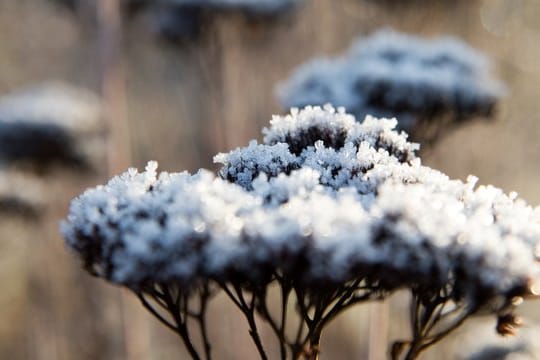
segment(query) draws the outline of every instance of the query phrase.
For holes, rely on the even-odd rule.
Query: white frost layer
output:
[[[285,146],[251,144],[228,155],[220,155],[217,160],[247,163],[236,178],[238,184],[215,177],[204,169],[193,175],[186,173],[157,173],[157,163],[151,162],[142,174],[134,169],[112,179],[107,185],[88,190],[72,202],[68,219],[61,225],[67,244],[98,274],[115,282],[133,286],[149,281],[176,281],[189,285],[203,278],[228,279],[232,276],[242,276],[255,281],[270,268],[308,282],[335,283],[368,276],[382,287],[394,288],[413,284],[438,287],[448,284],[454,288],[456,297],[509,296],[517,289],[527,288],[540,274],[540,209],[530,207],[513,193],[509,195],[492,186],[475,187],[476,178],[471,177],[465,182],[450,179],[442,173],[424,166],[413,156],[408,160],[401,159],[365,140],[358,145],[346,141],[341,148],[329,148],[318,142],[293,159]],[[290,115],[299,119],[316,114],[336,118],[332,131],[344,126],[339,118],[345,116],[331,109],[309,108]],[[370,129],[383,128],[399,143],[403,138],[388,128],[386,120],[371,119],[364,133],[352,122],[357,137],[370,139]],[[295,163],[297,168],[280,173],[282,159]],[[263,170],[252,180],[247,174],[259,161]],[[339,164],[340,171],[328,172],[325,164]],[[281,121],[289,122],[292,118],[275,118],[272,125],[278,127]],[[273,155],[281,159],[272,168]],[[287,131],[294,133],[295,125],[291,123]],[[405,142],[404,147],[415,148],[412,144]],[[353,168],[364,169],[353,174]]]

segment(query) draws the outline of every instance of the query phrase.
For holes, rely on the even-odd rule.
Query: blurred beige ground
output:
[[[128,92],[128,114],[134,166],[142,167],[149,160],[158,160],[162,170],[174,171],[212,166],[212,155],[247,143],[248,139],[260,137],[260,130],[279,109],[273,93],[274,84],[287,77],[296,66],[316,55],[337,54],[348,47],[352,39],[384,26],[421,35],[451,34],[462,38],[491,57],[499,75],[508,86],[510,92],[501,105],[495,122],[481,122],[463,127],[447,136],[425,155],[424,162],[462,180],[470,173],[480,176],[480,183],[491,183],[508,191],[515,190],[531,204],[540,204],[540,188],[536,181],[540,174],[540,15],[540,2],[533,0],[440,1],[340,0],[306,0],[305,6],[282,23],[268,27],[254,26],[236,18],[221,18],[210,26],[206,40],[181,47],[168,46],[152,37],[141,22],[135,21],[126,27],[125,52]],[[142,319],[144,332],[137,334],[140,350],[124,345],[121,307],[129,297],[120,297],[121,290],[92,278],[82,271],[66,250],[58,233],[58,222],[66,214],[69,200],[87,187],[105,181],[105,172],[84,179],[60,170],[47,179],[48,211],[40,223],[31,223],[9,218],[0,220],[0,358],[49,360],[88,359],[182,359],[185,355],[178,340],[133,301],[134,318]],[[54,6],[48,0],[0,0],[0,95],[27,85],[50,80],[60,80],[98,90],[98,61],[94,32],[79,25],[71,13]],[[322,359],[357,359],[366,356],[367,308],[358,308],[341,318],[329,328],[323,346]],[[219,299],[212,312],[214,319],[211,334],[216,343],[216,359],[253,358],[254,352],[233,308]],[[455,350],[456,342],[449,339],[427,354],[425,358],[460,358],[464,352]],[[407,336],[404,320],[392,314],[391,338]],[[527,305],[524,310],[528,323],[540,322],[539,302]]]

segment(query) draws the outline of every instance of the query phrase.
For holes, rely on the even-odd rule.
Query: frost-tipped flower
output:
[[[61,227],[68,246],[74,250],[92,273],[131,288],[140,295],[145,293],[155,297],[167,297],[164,288],[170,287],[187,298],[203,285],[215,284],[228,293],[250,321],[249,312],[257,311],[272,324],[272,317],[264,310],[267,285],[278,283],[287,296],[293,288],[308,336],[290,344],[290,353],[299,356],[307,343],[316,350],[322,327],[341,310],[357,302],[382,297],[399,288],[409,288],[415,300],[417,336],[410,343],[409,353],[414,356],[462,322],[469,315],[481,310],[508,317],[518,298],[534,294],[539,290],[534,287],[540,275],[540,209],[532,208],[514,194],[507,195],[492,186],[475,186],[476,178],[471,177],[465,182],[450,179],[442,173],[422,165],[415,152],[419,145],[407,141],[407,134],[395,131],[396,121],[369,117],[360,123],[341,109],[309,107],[283,117],[275,116],[264,133],[264,144],[251,143],[246,147],[216,156],[215,160],[223,165],[218,178],[203,169],[194,175],[186,173],[157,173],[157,163],[150,163],[142,174],[133,168],[103,186],[88,190],[72,202],[70,214]],[[242,297],[243,291],[252,294],[253,308]],[[432,326],[443,318],[447,321],[442,329]],[[308,320],[312,310],[322,318]],[[327,312],[337,300],[337,310]]]
[[[387,30],[383,30],[357,41],[346,54],[337,58],[318,58],[299,67],[287,81],[278,87],[279,98],[284,108],[330,103],[336,106],[344,106],[360,120],[367,114],[388,117],[398,117],[399,127],[421,140],[433,138],[440,128],[476,117],[488,117],[492,115],[496,102],[504,92],[504,85],[490,77],[490,64],[484,56],[459,40],[452,38],[424,39]]]
[[[57,83],[51,83],[13,93],[0,98],[0,162],[8,165],[22,163],[29,163],[38,168],[43,168],[53,163],[60,163],[72,166],[89,166],[96,162],[94,157],[99,156],[103,131],[103,125],[101,121],[101,107],[98,98],[88,91]]]

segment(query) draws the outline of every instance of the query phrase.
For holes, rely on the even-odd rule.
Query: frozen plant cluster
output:
[[[345,54],[336,58],[317,58],[300,66],[289,79],[278,87],[277,94],[284,108],[330,103],[336,106],[344,106],[361,120],[366,114],[399,118],[399,128],[405,130],[416,138],[431,137],[432,128],[437,126],[444,127],[476,117],[491,117],[497,101],[504,93],[504,86],[490,76],[490,64],[487,58],[458,39],[448,37],[425,39],[389,30],[381,30],[365,38],[357,40]]]
[[[101,121],[101,104],[97,97],[92,92],[60,83],[52,82],[14,92],[0,98],[0,166],[6,166],[19,163],[30,164],[38,168],[45,168],[49,165],[58,163],[78,167],[91,165],[93,158],[99,154],[100,140],[104,132],[103,125]]]
[[[476,186],[477,179],[471,175],[465,183],[425,166],[415,154],[418,145],[408,141],[406,133],[396,131],[397,120],[366,117],[361,123],[341,108],[325,107],[294,109],[287,116],[274,116],[269,127],[263,130],[263,144],[253,140],[247,147],[216,155],[214,161],[222,165],[217,177],[205,169],[193,174],[157,172],[157,163],[151,161],[143,172],[132,169],[101,186],[90,189],[72,201],[68,217],[61,226],[67,245],[79,256],[88,272],[131,289],[152,314],[180,336],[193,359],[202,358],[189,332],[188,322],[198,321],[206,360],[211,358],[211,348],[204,316],[208,301],[216,291],[223,291],[246,317],[250,335],[262,359],[268,359],[258,331],[255,314],[269,324],[280,344],[281,358],[317,359],[322,331],[334,317],[357,303],[383,298],[397,289],[408,289],[411,294],[411,339],[393,344],[392,359],[412,359],[463,323],[469,316],[481,310],[497,316],[497,331],[504,335],[513,334],[520,322],[512,311],[525,297],[538,295],[540,274],[540,208],[531,208],[514,193],[508,194],[492,186]],[[281,291],[281,323],[276,320],[267,307],[268,287],[277,286]],[[288,338],[287,308],[291,295],[295,300],[297,320],[296,338]],[[168,320],[156,307],[171,315]]]
[[[106,184],[87,191],[72,202],[69,215],[61,227],[67,243],[82,259],[87,269],[113,282],[137,289],[147,283],[177,283],[185,293],[204,280],[255,286],[268,283],[276,273],[308,288],[330,286],[360,279],[370,288],[388,291],[404,287],[419,291],[445,291],[454,302],[465,301],[475,309],[498,300],[501,308],[521,296],[537,292],[533,285],[540,275],[540,209],[530,207],[513,193],[509,195],[492,186],[475,187],[476,179],[472,176],[465,182],[450,179],[444,174],[423,165],[415,155],[416,144],[408,142],[406,134],[395,131],[396,121],[368,117],[361,123],[340,109],[307,107],[283,117],[275,116],[264,133],[264,144],[250,143],[248,147],[217,155],[215,160],[224,165],[217,178],[204,169],[196,173],[157,173],[157,163],[151,162],[142,174],[133,168]]]
[[[222,10],[241,11],[253,15],[271,16],[290,9],[298,5],[302,0],[168,0],[166,3],[191,6],[197,6],[204,9],[217,10]]]
[[[196,39],[202,31],[204,24],[208,23],[215,15],[223,13],[238,13],[243,15],[248,19],[252,21],[271,20],[275,19],[299,6],[304,0],[167,0],[159,2],[148,2],[151,21],[156,32],[166,39],[173,41],[180,41]]]
[[[143,14],[151,25],[152,30],[164,39],[174,42],[179,42],[197,39],[202,31],[205,24],[212,20],[215,15],[227,13],[241,14],[252,21],[276,20],[281,16],[299,6],[305,0],[121,0],[123,12],[129,15]],[[77,1],[73,0],[51,0],[75,11]]]
[[[221,10],[239,11],[254,15],[269,16],[288,10],[302,2],[304,0],[121,0],[122,7],[128,11],[147,6],[156,5],[160,5],[172,7],[178,6],[197,7],[201,9],[217,11]],[[75,9],[76,5],[76,1],[72,0],[51,0],[71,9]]]

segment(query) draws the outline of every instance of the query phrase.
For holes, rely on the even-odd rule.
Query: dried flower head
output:
[[[294,288],[300,309],[312,307],[321,319],[302,322],[311,331],[306,339],[291,344],[291,353],[300,354],[307,343],[315,352],[319,344],[313,340],[327,322],[348,305],[383,296],[399,288],[411,289],[415,301],[417,333],[424,336],[411,342],[411,351],[418,352],[461,323],[470,315],[482,309],[497,315],[515,305],[513,299],[531,293],[531,279],[539,279],[540,267],[535,252],[540,243],[540,209],[532,208],[514,194],[507,195],[493,186],[475,186],[477,178],[471,177],[465,182],[450,179],[445,175],[422,164],[415,154],[418,145],[407,141],[407,134],[395,131],[396,121],[369,117],[358,123],[352,116],[328,106],[294,110],[287,116],[273,118],[268,129],[264,130],[264,144],[251,143],[246,147],[216,156],[215,160],[223,165],[217,178],[204,169],[193,175],[186,173],[157,173],[157,163],[150,162],[142,174],[133,168],[102,186],[88,190],[72,202],[70,214],[61,227],[68,246],[74,250],[92,273],[140,292],[149,292],[153,296],[165,296],[153,284],[172,286],[178,294],[188,297],[203,285],[214,283],[231,294],[230,288],[251,293],[255,305],[250,311],[261,311],[265,320],[272,321],[261,309],[268,285],[278,283],[287,294]],[[448,327],[431,334],[434,323],[444,318]],[[233,296],[244,313],[249,315],[250,306]],[[338,310],[326,312],[336,300],[340,304]]]
[[[318,58],[300,66],[287,81],[278,87],[278,95],[284,108],[330,103],[336,106],[343,106],[362,120],[367,114],[388,117],[398,117],[400,128],[410,133],[415,139],[430,140],[447,127],[475,117],[488,117],[492,114],[495,104],[504,92],[503,85],[489,76],[490,64],[485,57],[461,41],[453,38],[424,39],[387,30],[383,30],[357,41],[345,55],[334,59]]]

